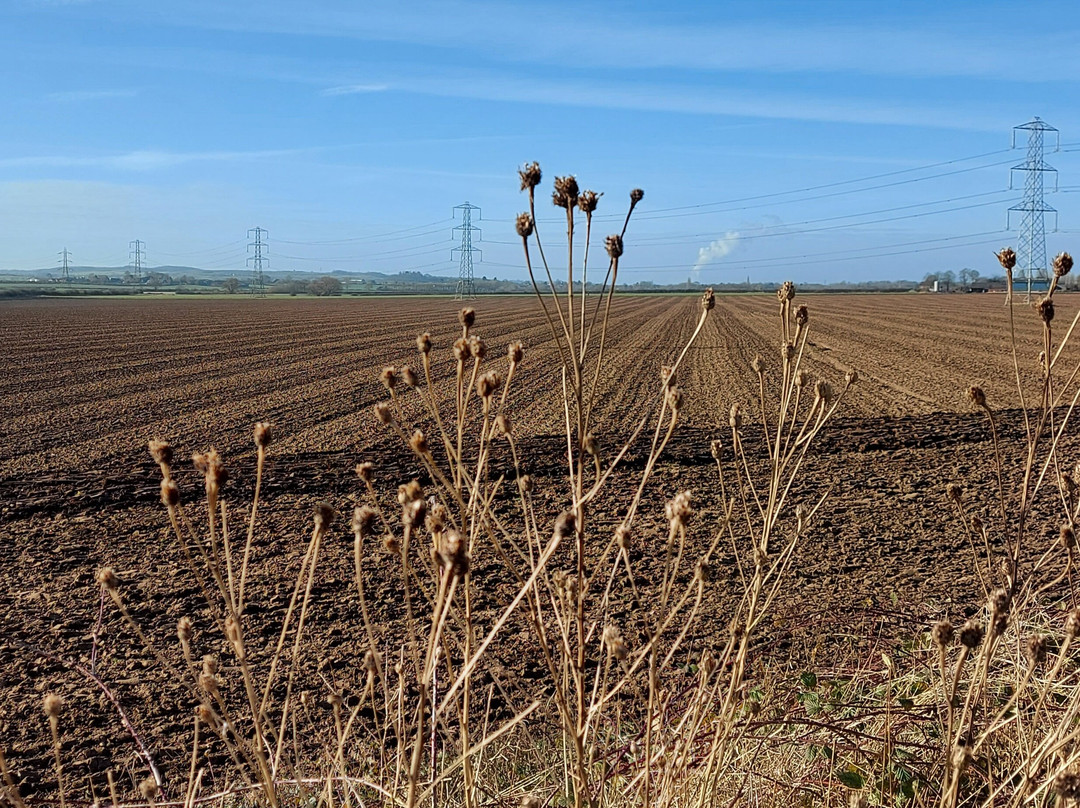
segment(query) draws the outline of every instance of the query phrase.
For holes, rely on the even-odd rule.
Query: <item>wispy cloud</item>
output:
[[[337,96],[357,94],[378,93],[383,92],[389,89],[388,84],[350,84],[326,88],[319,93],[325,96]]]
[[[148,171],[165,169],[196,162],[227,162],[260,160],[310,153],[314,149],[282,149],[280,150],[176,152],[151,150],[137,150],[119,154],[86,156],[62,155],[48,155],[0,158],[0,168],[96,168],[129,171]]]
[[[87,90],[54,92],[46,95],[46,100],[64,103],[73,103],[122,98],[130,98],[138,96],[138,90],[132,89],[104,89],[102,90]]]
[[[721,260],[731,253],[739,243],[740,235],[738,231],[727,231],[724,236],[699,249],[697,259],[692,269],[692,276],[695,282],[699,280],[702,269],[709,265]]]

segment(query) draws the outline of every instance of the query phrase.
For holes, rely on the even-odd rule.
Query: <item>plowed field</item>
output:
[[[144,775],[114,709],[69,663],[88,664],[100,604],[93,572],[105,564],[117,568],[133,610],[163,645],[172,641],[177,617],[198,611],[199,595],[167,533],[158,495],[159,476],[144,447],[150,438],[168,438],[181,458],[213,445],[227,458],[240,499],[252,486],[251,424],[261,419],[275,423],[276,433],[256,548],[269,613],[280,607],[280,591],[303,551],[311,503],[322,498],[347,511],[356,492],[355,462],[372,459],[384,484],[395,485],[416,473],[411,457],[373,419],[370,406],[386,396],[377,374],[385,364],[416,363],[415,334],[430,330],[438,357],[436,387],[448,407],[452,389],[449,347],[459,329],[453,300],[408,298],[379,300],[212,300],[31,301],[0,304],[0,739],[26,796],[52,789],[48,727],[40,708],[42,692],[63,692],[80,730],[63,741],[73,790],[85,796],[104,768],[132,772],[124,790]],[[989,493],[993,472],[987,423],[961,397],[968,384],[979,383],[1002,415],[1005,446],[1015,448],[1020,429],[1006,314],[1001,295],[887,296],[800,296],[810,306],[811,349],[805,369],[840,388],[845,371],[854,366],[861,376],[806,469],[800,501],[831,492],[811,540],[802,545],[787,604],[783,643],[795,661],[812,656],[821,640],[852,633],[854,654],[866,652],[875,639],[917,629],[932,615],[963,613],[980,594],[966,539],[951,516],[942,491],[953,479]],[[748,363],[758,353],[775,368],[779,349],[775,298],[750,296],[720,299],[678,379],[686,395],[686,418],[647,493],[645,508],[659,521],[663,502],[681,488],[693,489],[702,526],[717,514],[717,494],[709,441],[726,433],[729,405],[740,401],[752,421],[759,389]],[[548,492],[549,520],[566,504],[557,460],[564,449],[558,354],[531,298],[479,299],[475,330],[487,342],[491,364],[503,369],[507,342],[522,340],[526,356],[511,396],[515,430],[530,437],[524,464]],[[608,335],[609,357],[597,397],[600,446],[616,447],[657,389],[660,366],[673,360],[692,330],[698,310],[697,297],[624,297],[615,303]],[[132,719],[171,770],[182,770],[190,706],[172,698],[151,655],[140,648],[110,608],[103,619],[98,665]],[[349,651],[359,640],[350,586],[351,552],[341,527],[316,591],[312,633],[321,650],[318,673],[354,664]],[[1022,305],[1016,309],[1021,363],[1029,390],[1037,384],[1038,322]],[[616,481],[610,497],[595,506],[594,525],[616,524],[628,482]],[[1061,294],[1054,326],[1068,327],[1080,300]],[[721,587],[708,611],[721,631],[726,599]],[[396,596],[389,592],[376,614],[393,618]],[[711,623],[705,620],[694,642],[708,644]],[[189,473],[185,497],[198,487]],[[1065,452],[1080,444],[1069,435]]]

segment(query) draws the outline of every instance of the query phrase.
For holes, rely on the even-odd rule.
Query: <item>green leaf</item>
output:
[[[837,773],[837,777],[842,784],[848,788],[854,790],[859,790],[864,789],[865,781],[862,775],[858,771],[850,770],[842,770]]]
[[[817,677],[815,673],[811,671],[801,673],[799,678],[801,686],[805,689],[814,689],[817,685]]]

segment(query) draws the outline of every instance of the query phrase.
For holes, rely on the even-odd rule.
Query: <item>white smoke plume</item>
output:
[[[692,269],[692,277],[695,283],[699,281],[701,270],[706,266],[722,259],[732,252],[739,242],[740,234],[736,231],[728,231],[724,236],[699,249],[698,257]]]

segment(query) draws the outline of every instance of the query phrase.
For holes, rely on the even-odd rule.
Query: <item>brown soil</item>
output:
[[[325,499],[346,514],[359,493],[353,467],[370,459],[389,497],[397,484],[421,474],[410,454],[372,418],[371,405],[386,397],[377,375],[385,364],[418,363],[412,337],[430,329],[439,358],[435,385],[445,406],[452,392],[449,347],[458,330],[453,300],[32,301],[0,304],[5,336],[0,391],[0,581],[0,742],[26,796],[55,792],[51,745],[40,697],[53,690],[66,696],[63,748],[70,792],[85,798],[101,791],[107,767],[120,774],[125,792],[147,775],[113,706],[75,667],[94,665],[172,779],[186,771],[193,703],[160,668],[109,603],[95,632],[101,601],[94,570],[115,566],[129,607],[154,641],[171,654],[180,615],[196,619],[198,653],[223,653],[158,500],[159,473],[144,448],[150,438],[169,438],[182,459],[213,444],[228,458],[236,524],[253,487],[252,423],[271,420],[277,429],[255,546],[253,625],[268,640],[281,614],[309,532],[311,505]],[[1001,415],[1004,449],[1015,453],[1023,431],[1008,344],[1008,321],[1001,296],[851,296],[800,297],[810,307],[812,344],[805,368],[839,388],[849,366],[862,376],[811,458],[795,501],[810,503],[829,492],[810,539],[801,545],[779,621],[771,628],[772,659],[796,668],[840,644],[854,661],[881,642],[921,629],[933,616],[968,614],[982,593],[968,542],[943,495],[947,482],[964,481],[974,511],[991,518],[995,486],[988,424],[962,398],[968,384],[979,383]],[[721,299],[679,377],[686,396],[685,420],[647,491],[639,542],[661,529],[664,501],[685,487],[695,492],[695,534],[706,538],[721,508],[710,440],[726,436],[729,405],[742,402],[752,430],[758,392],[748,361],[756,354],[777,365],[776,302],[770,297]],[[566,504],[557,352],[531,298],[479,300],[476,330],[487,342],[491,365],[505,370],[505,344],[516,338],[526,345],[526,359],[511,392],[515,431],[526,436],[523,464],[536,481],[549,523]],[[660,365],[672,362],[694,326],[698,300],[679,297],[625,297],[614,306],[608,334],[609,359],[597,391],[598,439],[610,453],[657,394]],[[351,538],[338,523],[316,588],[306,689],[325,692],[325,682],[355,681],[362,638],[352,574]],[[724,633],[735,571],[723,556],[704,617],[692,632],[694,648],[706,647]],[[638,445],[590,520],[602,539],[620,519],[646,447]],[[1040,346],[1037,318],[1017,308],[1021,367],[1032,372]],[[400,614],[400,594],[390,587],[377,596],[376,619],[389,622]],[[185,502],[196,502],[199,485],[187,463],[178,463]],[[1062,332],[1078,307],[1068,295],[1057,307]],[[489,590],[494,608],[510,582],[496,579]],[[475,573],[499,569],[492,559],[478,558]],[[1076,454],[1078,440],[1068,434],[1063,456]],[[531,676],[527,663],[507,657],[507,664]],[[641,605],[625,600],[628,621]],[[1063,358],[1073,368],[1080,352]]]

